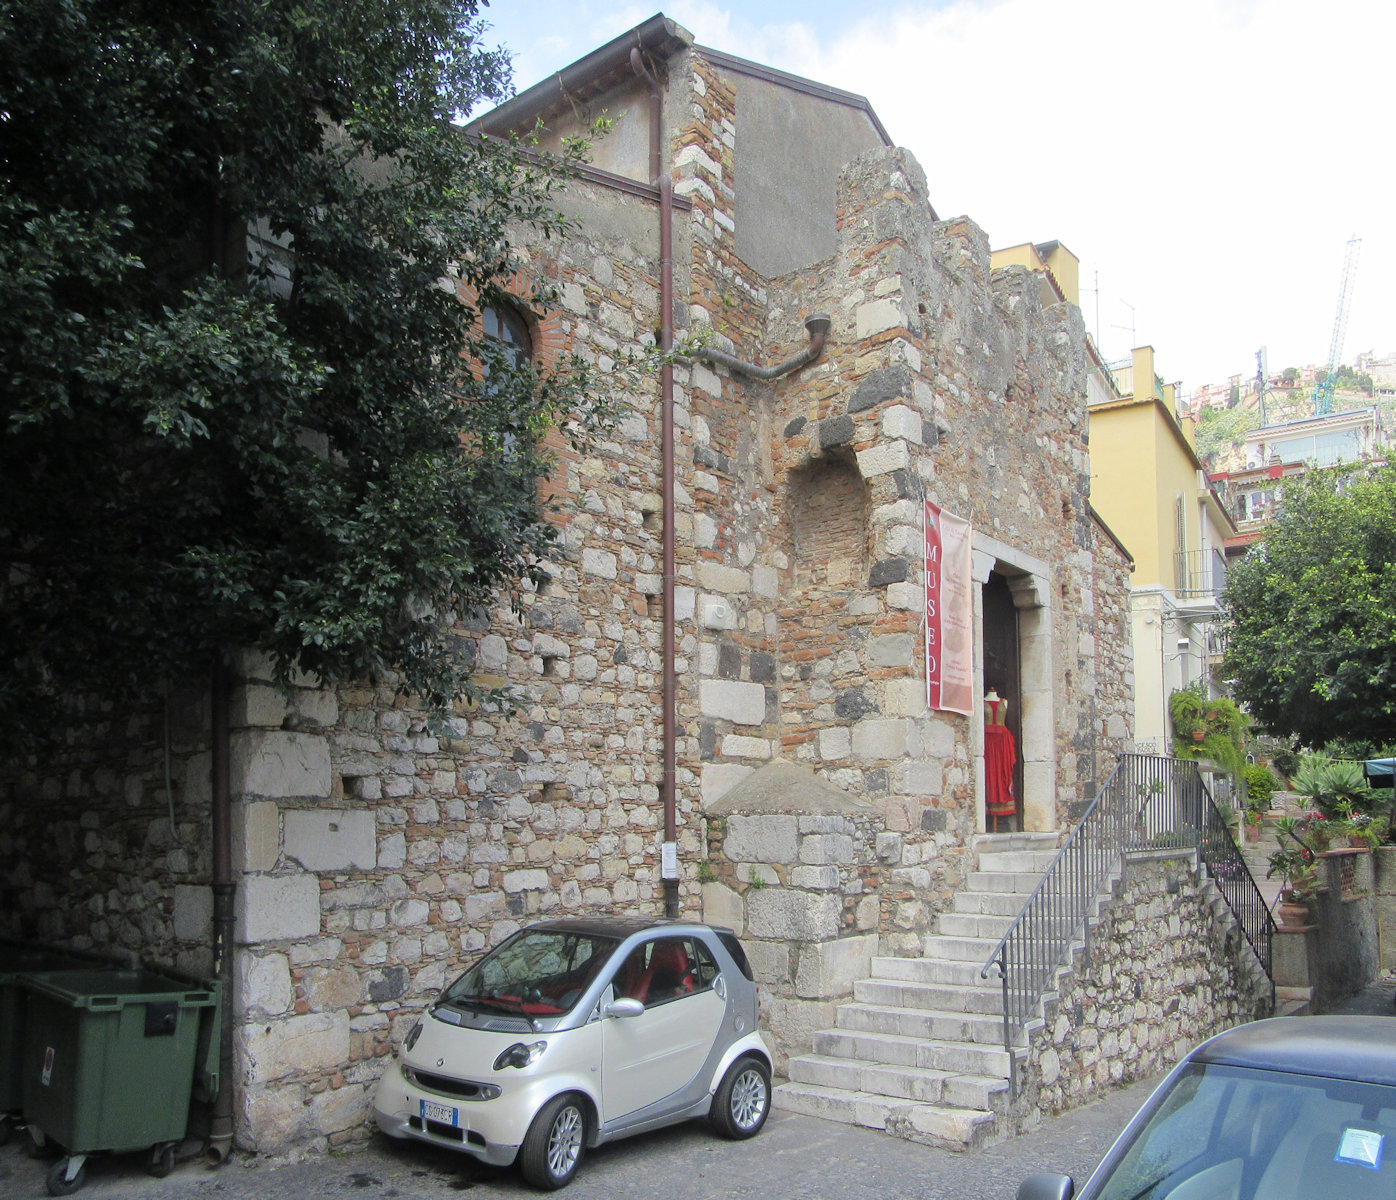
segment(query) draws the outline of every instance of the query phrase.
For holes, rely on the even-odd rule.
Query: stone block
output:
[[[751,758],[764,760],[772,758],[772,743],[769,739],[755,738],[729,734],[722,739],[722,754],[727,757],[742,758]]]
[[[238,1147],[264,1154],[274,1154],[288,1149],[314,1136],[308,1107],[304,1104],[299,1085],[281,1087],[245,1086],[240,1089],[240,1108],[238,1113],[236,1143]]]
[[[546,891],[549,887],[549,875],[545,869],[526,869],[505,873],[502,880],[503,890],[507,893],[514,893],[526,891]]]
[[[727,720],[741,725],[760,725],[765,721],[766,693],[763,685],[727,680],[703,680],[700,684],[700,708],[703,715]]]
[[[794,982],[796,994],[805,999],[843,999],[851,996],[855,981],[871,976],[871,959],[879,953],[879,937],[874,934],[851,936],[800,947]]]
[[[174,935],[179,941],[206,941],[211,937],[213,909],[211,888],[205,885],[174,885],[172,918]]]
[[[837,937],[841,927],[842,906],[839,896],[826,894],[817,895],[773,887],[752,890],[747,893],[747,918],[749,936],[759,939],[778,939],[801,942],[828,940]]]
[[[861,340],[882,332],[900,327],[906,323],[899,303],[890,299],[878,299],[858,306],[855,313],[856,338]]]
[[[582,569],[585,574],[612,580],[617,579],[617,556],[613,553],[592,548],[584,548],[582,552]]]
[[[863,451],[859,451],[856,456],[858,468],[863,478],[868,479],[905,469],[910,465],[910,452],[906,441],[896,441],[880,442]]]
[[[928,704],[926,684],[923,679],[910,677],[888,680],[884,685],[884,698],[883,709],[888,715],[899,716],[916,717],[924,715],[928,712]]]
[[[911,723],[907,720],[869,719],[857,723],[852,730],[852,752],[855,757],[867,761],[901,758],[907,754],[910,746]]]
[[[370,870],[376,866],[376,833],[373,813],[365,810],[293,809],[285,811],[283,836],[285,853],[311,871],[334,871],[355,868]]]
[[[248,875],[243,878],[236,891],[236,940],[243,944],[255,944],[286,939],[317,937],[321,931],[320,887],[317,879],[308,873],[288,876]]]
[[[358,970],[352,966],[315,967],[306,970],[303,977],[306,998],[313,1011],[331,1011],[350,1008],[361,1003],[363,999],[363,984]]]
[[[837,833],[809,834],[800,840],[799,859],[801,863],[813,865],[851,865],[854,860],[854,850],[852,838],[846,834]]]
[[[745,595],[750,589],[750,575],[746,571],[709,562],[699,562],[695,573],[700,586],[713,592],[727,595],[738,594]]]
[[[910,634],[889,634],[870,638],[867,644],[866,659],[868,666],[873,668],[894,667],[910,668],[915,664],[919,638]]]
[[[735,814],[727,818],[727,827],[722,849],[725,857],[731,862],[791,863],[796,862],[799,851],[797,820],[792,814],[743,815]]]
[[[726,763],[705,763],[702,768],[701,783],[703,806],[707,808],[724,798],[736,786],[753,773],[756,768],[744,764]]]
[[[813,891],[834,891],[840,887],[840,877],[837,867],[822,865],[800,865],[791,871],[790,883],[792,887]]]
[[[248,1083],[268,1082],[294,1074],[309,1073],[341,1068],[349,1059],[350,1018],[346,1012],[305,1014],[242,1026],[237,1032]]]
[[[238,983],[236,990],[236,1016],[256,1021],[285,1014],[292,1007],[294,996],[289,964],[286,955],[279,953],[256,954],[243,951],[236,956],[236,968]]]
[[[280,688],[258,683],[249,683],[241,687],[234,688],[229,702],[229,717],[232,728],[256,726],[280,729],[289,711],[288,697]]]
[[[368,1119],[370,1091],[363,1085],[346,1083],[340,1087],[328,1089],[314,1096],[310,1105],[311,1120],[319,1134],[326,1135],[357,1129]]]
[[[893,405],[883,411],[881,419],[881,432],[884,437],[905,440],[920,444],[922,440],[922,417],[912,408],[905,405]]]
[[[843,725],[821,729],[818,735],[818,744],[820,757],[827,762],[845,759],[850,755],[852,744],[851,730]]]
[[[740,936],[745,933],[745,909],[741,894],[721,883],[711,882],[702,885],[702,920],[710,924],[730,928]]]
[[[329,744],[324,736],[277,730],[246,730],[233,734],[230,757],[231,789],[234,795],[245,797],[255,796],[276,798],[303,797],[323,798],[329,796],[331,783]]]
[[[777,990],[787,989],[791,983],[790,948],[785,942],[758,941],[747,938],[743,942],[756,982]]]
[[[932,797],[941,795],[944,784],[944,767],[940,759],[906,761],[895,765],[891,773],[891,787],[893,792],[899,795],[922,797]]]

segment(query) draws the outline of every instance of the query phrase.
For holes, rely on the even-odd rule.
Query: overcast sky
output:
[[[1255,349],[1266,344],[1271,370],[1327,362],[1347,239],[1362,238],[1343,356],[1396,350],[1396,5],[1390,0],[974,0],[909,4],[886,0],[753,0],[747,4],[674,0],[662,9],[704,44],[868,97],[894,142],[911,149],[927,173],[932,204],[943,218],[966,213],[987,231],[993,247],[1059,239],[1082,260],[1082,314],[1109,359],[1139,343],[1155,346],[1159,374],[1189,390],[1232,374],[1255,375]],[[655,7],[576,0],[497,0],[482,12],[494,41],[515,52],[515,85],[520,91],[661,10]]]

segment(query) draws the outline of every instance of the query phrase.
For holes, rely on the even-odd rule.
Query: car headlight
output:
[[[409,1051],[413,1048],[422,1033],[423,1025],[420,1019],[408,1033],[403,1043],[403,1048]]]
[[[508,1067],[522,1068],[536,1062],[547,1048],[547,1042],[542,1040],[527,1044],[521,1042],[513,1044],[500,1053],[493,1065],[494,1070],[498,1071]]]

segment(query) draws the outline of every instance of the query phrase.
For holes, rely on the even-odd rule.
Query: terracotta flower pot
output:
[[[1311,915],[1310,906],[1306,903],[1282,900],[1276,907],[1276,914],[1281,925],[1288,928],[1298,928],[1311,924]]]
[[[1199,743],[1205,738],[1206,734],[1205,730],[1200,729],[1193,731],[1191,736],[1194,741]]]

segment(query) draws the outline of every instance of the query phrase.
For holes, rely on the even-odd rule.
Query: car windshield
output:
[[[461,1009],[506,1012],[530,1017],[556,1015],[570,1010],[618,945],[618,939],[591,934],[553,930],[526,930],[489,953],[448,987],[438,1003]]]
[[[1396,1197],[1396,1087],[1218,1065],[1193,1064],[1180,1076],[1130,1143],[1112,1155],[1113,1166],[1102,1187],[1091,1192],[1093,1200],[1361,1200]]]

